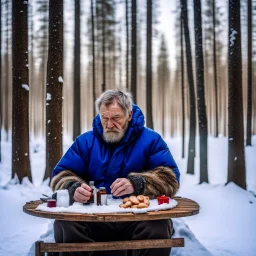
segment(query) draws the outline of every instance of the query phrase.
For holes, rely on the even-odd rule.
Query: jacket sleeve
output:
[[[159,134],[158,140],[152,142],[150,149],[150,153],[148,159],[148,164],[149,170],[139,173],[131,172],[128,177],[142,176],[145,181],[143,193],[151,198],[151,199],[161,195],[166,195],[172,198],[176,193],[179,187],[179,180],[180,174],[177,166],[173,158],[167,145]]]
[[[79,136],[72,145],[60,160],[56,166],[53,171],[53,177],[51,183],[51,189],[55,190],[67,188],[73,185],[74,182],[78,182],[83,183],[86,179],[87,166],[88,158],[88,149],[86,146],[86,141],[79,141]]]

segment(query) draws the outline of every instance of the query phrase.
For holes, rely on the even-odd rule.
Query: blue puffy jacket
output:
[[[93,131],[89,131],[79,136],[57,164],[53,172],[53,177],[60,172],[64,170],[70,170],[82,178],[86,181],[94,181],[97,188],[98,187],[106,187],[109,194],[111,184],[118,178],[125,178],[130,172],[141,172],[147,170],[151,170],[159,166],[166,166],[172,168],[176,176],[178,183],[180,174],[177,166],[166,144],[160,135],[154,131],[144,126],[144,115],[138,106],[133,105],[133,115],[124,138],[119,142],[113,153],[110,149],[111,145],[105,142],[103,138],[103,128],[98,114],[93,121]]]

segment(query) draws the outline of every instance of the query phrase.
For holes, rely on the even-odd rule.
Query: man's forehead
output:
[[[113,103],[115,104],[111,104],[107,106],[102,104],[100,108],[100,114],[103,115],[123,115],[124,113],[123,109],[117,104]]]

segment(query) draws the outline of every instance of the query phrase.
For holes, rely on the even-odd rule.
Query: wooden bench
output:
[[[62,220],[71,221],[103,222],[133,221],[139,221],[156,220],[191,216],[199,213],[199,205],[194,201],[186,198],[176,197],[174,198],[179,204],[174,208],[167,210],[152,212],[148,212],[144,214],[123,213],[101,214],[89,214],[49,212],[38,211],[34,209],[42,202],[40,201],[33,201],[26,203],[23,208],[23,211],[28,214],[39,217]],[[138,249],[155,248],[184,247],[184,238],[172,238],[168,239],[141,240],[123,241],[101,242],[79,243],[46,243],[42,241],[37,241],[35,245],[35,256],[42,256],[46,252],[66,252],[89,251],[125,250]]]

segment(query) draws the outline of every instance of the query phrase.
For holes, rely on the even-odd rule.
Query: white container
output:
[[[70,200],[68,190],[64,189],[66,190],[59,190],[55,191],[57,192],[57,207],[69,207],[69,202]]]

